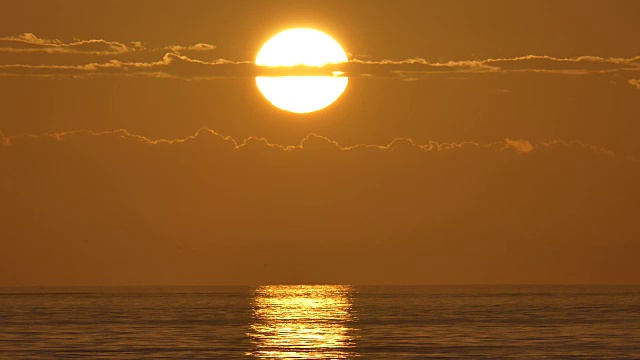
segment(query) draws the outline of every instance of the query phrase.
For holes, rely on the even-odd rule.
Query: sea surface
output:
[[[447,286],[401,287],[373,286],[259,286],[255,287],[85,288],[0,288],[0,359],[130,359],[151,358],[174,359],[225,359],[248,358],[338,359],[342,358],[389,359],[640,359],[640,286]]]

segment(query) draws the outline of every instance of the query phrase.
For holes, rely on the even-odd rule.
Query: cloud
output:
[[[36,65],[28,64],[0,65],[0,74],[7,76],[11,75],[16,76],[67,77],[85,78],[89,77],[113,75],[126,76],[139,76],[159,78],[173,78],[190,80],[218,78],[218,77],[255,76],[256,67],[250,62],[237,62],[221,59],[210,61],[197,60],[175,53],[166,53],[161,60],[146,62],[131,62],[112,59],[107,62],[98,62],[76,65]]]
[[[638,216],[640,165],[617,155],[612,157],[585,143],[553,141],[545,143],[507,139],[489,143],[470,142],[419,142],[406,138],[393,139],[388,144],[343,144],[313,133],[292,144],[277,144],[260,137],[237,139],[203,128],[191,136],[169,139],[153,139],[123,130],[93,132],[88,130],[31,135],[4,135],[9,145],[0,146],[0,209],[2,233],[0,284],[42,285],[63,284],[242,284],[263,282],[424,283],[579,283],[639,282],[637,255],[640,250]],[[295,270],[300,262],[306,271]]]
[[[255,66],[252,60],[234,61],[223,59],[205,61],[186,56],[216,50],[216,46],[205,43],[186,45],[179,44],[149,49],[139,41],[132,41],[127,44],[100,39],[86,40],[76,40],[67,43],[60,40],[40,38],[30,32],[21,35],[0,37],[0,52],[83,55],[78,61],[66,64],[42,62],[42,56],[26,63],[0,64],[0,75],[9,76],[72,77],[87,77],[108,75],[119,76],[140,76],[160,78],[175,78],[188,80],[211,79],[222,77],[232,77],[316,75],[332,76],[333,72],[339,71],[352,78],[362,77],[395,78],[405,81],[414,81],[437,74],[460,75],[495,73],[546,73],[564,75],[611,74],[622,72],[640,72],[640,56],[625,58],[616,57],[582,56],[570,58],[555,57],[548,55],[529,55],[506,58],[493,58],[478,60],[456,60],[436,62],[422,58],[367,60],[353,57],[348,63],[328,65],[320,68],[306,66],[269,68]],[[87,54],[111,58],[105,61],[81,62]],[[124,55],[134,52],[145,55],[135,61],[121,59]],[[167,52],[161,59],[156,58],[159,51]],[[628,82],[637,87],[637,80],[633,79]]]
[[[26,33],[16,36],[8,36],[0,37],[0,52],[21,53],[73,54],[78,55],[116,56],[134,52],[148,52],[169,51],[178,54],[185,51],[192,52],[212,51],[216,49],[215,45],[204,43],[199,43],[191,45],[171,45],[159,48],[149,49],[144,46],[142,42],[138,41],[130,41],[129,45],[119,42],[100,39],[83,40],[75,39],[71,42],[67,43],[57,39],[50,39],[40,38],[32,33]]]
[[[212,51],[216,49],[216,46],[208,44],[202,43],[198,43],[198,44],[186,46],[178,45],[169,46],[162,49],[167,50],[169,50],[178,53],[185,51]]]
[[[105,131],[79,130],[37,134],[23,134],[8,136],[0,132],[3,146],[18,145],[35,141],[46,142],[61,142],[89,137],[106,138],[116,138],[151,145],[170,145],[204,141],[209,141],[223,144],[226,148],[238,150],[246,150],[250,151],[257,148],[270,149],[288,152],[319,149],[352,152],[377,152],[381,151],[400,152],[408,150],[427,152],[449,152],[464,151],[468,149],[478,149],[497,153],[510,152],[525,154],[547,150],[562,149],[574,149],[601,156],[615,158],[616,154],[611,150],[576,140],[569,141],[561,140],[554,140],[533,144],[527,140],[514,140],[507,138],[501,141],[486,143],[472,141],[450,142],[442,142],[430,141],[422,145],[409,138],[396,138],[385,144],[361,144],[343,145],[329,138],[315,133],[311,133],[302,138],[298,144],[288,145],[274,143],[265,138],[253,136],[238,140],[208,128],[202,128],[192,135],[181,138],[166,139],[162,138],[156,139],[132,133],[125,129]],[[632,160],[628,155],[625,160]]]
[[[4,133],[1,130],[0,133],[0,145],[9,145],[10,143],[10,142],[9,138],[5,137]]]
[[[576,140],[571,141],[557,140],[553,140],[546,142],[542,143],[538,146],[549,148],[559,147],[570,148],[579,148],[588,150],[599,155],[605,155],[611,157],[615,157],[616,155],[613,151],[608,149],[604,148],[591,144],[586,143]]]
[[[73,54],[114,55],[122,54],[137,50],[143,50],[142,43],[135,42],[130,45],[126,45],[122,43],[100,39],[86,40],[78,40],[68,43],[55,39],[46,39],[38,37],[32,33],[25,33],[21,35],[0,37],[0,52],[26,53],[33,52],[42,52],[52,54],[58,53]]]
[[[442,62],[434,62],[421,58],[413,58],[401,60],[370,60],[352,59],[349,63],[348,73],[359,73],[382,76],[398,76],[413,79],[422,76],[443,73],[449,74],[454,73],[508,73],[519,72],[548,73],[568,75],[583,75],[599,73],[611,73],[624,71],[631,72],[640,72],[640,56],[625,58],[589,56],[580,56],[572,58],[561,58],[545,55],[527,55],[508,58],[493,58],[481,60],[465,60]]]
[[[506,138],[505,141],[506,145],[510,146],[512,148],[521,153],[529,153],[533,151],[534,150],[534,146],[528,141],[524,140],[513,140]]]
[[[256,66],[251,60],[237,61],[222,59],[208,61],[195,59],[180,53],[187,51],[208,51],[216,48],[212,45],[199,44],[191,46],[169,46],[171,52],[167,53],[159,60],[130,62],[114,59],[104,62],[94,62],[77,65],[17,64],[8,64],[0,65],[0,75],[11,76],[80,77],[107,75],[140,76],[193,80],[226,77],[281,76],[295,76],[314,75],[331,76],[335,72],[344,72],[344,76],[355,78],[362,77],[396,78],[407,81],[413,81],[436,74],[468,74],[528,72],[533,73],[547,73],[563,75],[578,75],[601,74],[621,72],[640,72],[640,57],[627,58],[607,58],[588,56],[573,58],[555,58],[547,56],[530,56],[510,58],[467,61],[452,61],[443,63],[431,62],[419,58],[396,61],[389,60],[373,61],[353,59],[347,63],[328,65],[320,68],[303,66],[270,68]]]
[[[640,79],[632,79],[628,80],[628,83],[633,86],[637,88],[638,89],[640,89]]]

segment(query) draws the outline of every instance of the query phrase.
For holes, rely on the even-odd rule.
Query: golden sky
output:
[[[640,29],[638,1],[207,1],[9,1],[4,1],[0,21],[0,285],[161,285],[295,283],[403,284],[572,283],[638,283],[640,279],[640,186]],[[253,63],[261,46],[276,33],[294,27],[309,27],[329,33],[347,51],[349,62],[342,65],[350,85],[337,102],[322,111],[301,115],[275,109],[257,90],[254,77],[261,71]]]

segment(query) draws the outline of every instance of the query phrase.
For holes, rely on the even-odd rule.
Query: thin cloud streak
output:
[[[40,52],[52,54],[58,53],[71,54],[113,55],[117,55],[139,50],[145,50],[140,42],[134,42],[130,45],[126,45],[122,43],[100,39],[84,40],[78,40],[68,43],[55,39],[46,39],[38,37],[32,33],[26,33],[16,36],[8,36],[0,37],[0,52],[25,53],[36,52]]]
[[[598,63],[619,64],[623,64],[636,66],[640,66],[640,56],[628,58],[623,58],[591,56],[581,56],[573,58],[559,58],[543,55],[528,55],[519,57],[505,58],[494,58],[481,60],[450,61],[441,63],[437,62],[431,62],[423,58],[413,58],[401,60],[377,60],[379,61],[353,59],[349,62],[365,64],[388,65],[416,64],[443,67],[470,66],[471,67],[483,67],[489,69],[497,69],[497,67],[489,65],[494,63],[513,62],[528,60],[546,60],[554,62],[570,62],[574,63],[587,62]]]
[[[247,73],[247,69],[230,69],[237,65],[249,65],[253,68],[252,62],[246,61],[237,62],[224,59],[220,59],[212,61],[206,61],[194,59],[175,53],[166,53],[161,60],[150,62],[128,62],[117,60],[111,60],[107,62],[76,65],[32,65],[28,64],[0,65],[0,74],[7,75],[19,75],[49,77],[90,77],[98,75],[119,75],[129,76],[134,75],[161,78],[196,79],[202,76],[216,77],[225,76],[230,76]],[[226,69],[222,69],[226,64]]]
[[[624,71],[633,72],[640,71],[640,56],[628,58],[588,56],[581,56],[573,58],[560,58],[544,55],[528,55],[509,58],[493,58],[481,60],[470,60],[439,62],[432,62],[422,58],[414,58],[399,60],[369,60],[353,59],[348,63],[353,69],[372,76],[380,76],[379,70],[388,68],[387,75],[393,75],[414,80],[421,75],[428,75],[442,73],[512,73],[517,72],[548,73],[568,75],[583,75],[601,73],[611,73]],[[369,67],[372,71],[365,71]]]
[[[8,136],[0,132],[1,145],[10,146],[18,144],[23,140],[50,140],[56,142],[62,142],[76,136],[114,137],[150,145],[159,145],[163,144],[172,145],[185,143],[209,136],[228,144],[231,149],[240,150],[254,144],[260,144],[267,148],[290,152],[304,150],[319,144],[321,148],[329,148],[341,151],[370,150],[387,151],[400,151],[407,149],[429,152],[447,152],[461,150],[469,148],[480,148],[497,152],[512,151],[522,154],[527,154],[544,149],[571,148],[586,150],[595,154],[610,157],[616,157],[616,153],[611,150],[577,140],[568,141],[562,140],[555,140],[534,144],[527,140],[514,140],[507,138],[501,141],[482,143],[473,141],[451,142],[452,143],[431,141],[424,144],[420,144],[410,138],[396,138],[384,145],[368,144],[343,145],[336,141],[324,136],[315,133],[311,133],[302,138],[298,144],[292,145],[286,145],[274,143],[263,137],[250,136],[241,140],[237,140],[230,136],[224,135],[207,128],[202,128],[193,134],[182,138],[166,139],[153,139],[142,135],[134,134],[125,129],[121,129],[105,131],[77,130],[38,134],[23,134]],[[639,162],[633,157],[627,155],[626,160],[634,162]]]
[[[121,55],[133,52],[147,52],[168,51],[178,54],[185,51],[212,51],[216,49],[215,45],[203,43],[199,43],[191,45],[171,45],[155,49],[148,49],[139,41],[131,41],[129,45],[120,42],[101,39],[82,40],[78,39],[67,43],[57,39],[50,39],[40,38],[32,33],[25,33],[17,36],[6,36],[0,37],[0,52],[19,53],[37,53],[60,54],[92,55],[107,56],[114,56]]]
[[[0,75],[9,76],[14,75],[52,77],[90,77],[98,75],[131,76],[143,76],[155,78],[172,78],[188,80],[200,80],[224,77],[287,76],[315,75],[320,76],[332,76],[332,71],[340,71],[353,78],[395,78],[407,81],[414,81],[426,76],[437,74],[532,73],[546,73],[564,75],[578,75],[601,74],[624,72],[640,72],[640,57],[626,58],[607,58],[588,56],[567,59],[533,55],[506,59],[491,59],[476,61],[452,61],[444,63],[435,63],[422,59],[367,61],[355,59],[343,64],[333,64],[320,68],[300,66],[289,68],[268,68],[256,66],[252,60],[238,61],[223,59],[211,61],[197,60],[180,53],[194,47],[173,47],[172,52],[165,53],[161,60],[152,61],[128,62],[114,59],[104,62],[95,62],[77,65],[58,65],[8,64],[0,65]],[[202,43],[193,46],[207,48]],[[631,79],[630,84],[636,86],[636,81]]]
[[[212,51],[216,49],[216,47],[217,46],[204,43],[197,43],[199,44],[189,45],[190,46],[175,45],[162,48],[162,50],[167,50],[180,54],[180,52],[189,51]]]

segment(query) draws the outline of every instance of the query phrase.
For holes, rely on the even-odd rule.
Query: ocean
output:
[[[0,359],[7,359],[161,359],[238,359],[249,358],[334,359],[358,358],[369,359],[640,359],[640,286],[382,286],[302,285],[297,286],[212,287],[30,288],[0,288]]]

